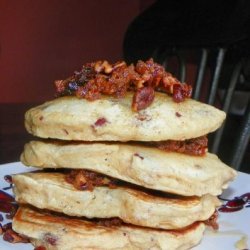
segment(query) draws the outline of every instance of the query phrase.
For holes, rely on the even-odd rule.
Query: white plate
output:
[[[194,248],[194,250],[221,250],[250,249],[250,200],[244,207],[244,208],[239,211],[230,213],[219,213],[219,218],[218,222],[220,227],[218,231],[213,231],[209,229],[206,230],[204,237],[200,245]],[[250,175],[239,172],[238,176],[235,181],[230,184],[230,188],[223,193],[222,197],[226,199],[232,199],[237,196],[240,196],[246,193],[250,193]],[[0,165],[0,185],[1,191],[4,187],[8,187],[8,183],[4,182],[4,176],[22,172],[32,171],[32,168],[28,168],[23,166],[19,161],[15,163]],[[3,241],[1,236],[0,241],[0,250],[33,250],[34,248],[29,244],[13,244]],[[238,241],[242,242],[242,247],[240,248],[236,247]],[[12,194],[11,190],[6,190],[7,193]],[[8,221],[4,221],[3,224]]]

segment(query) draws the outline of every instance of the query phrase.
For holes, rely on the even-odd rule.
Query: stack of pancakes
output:
[[[177,104],[166,94],[156,93],[153,103],[145,109],[138,112],[131,111],[132,94],[128,93],[121,99],[106,96],[92,102],[71,96],[61,97],[29,110],[25,115],[26,129],[35,136],[48,139],[28,142],[20,159],[25,165],[43,168],[43,171],[13,175],[14,192],[20,207],[13,221],[13,230],[29,238],[34,246],[48,249],[167,249],[188,249],[200,243],[206,225],[213,221],[216,207],[220,204],[217,198],[237,173],[219,160],[217,156],[207,152],[201,156],[159,149],[154,142],[169,141],[189,143],[195,138],[205,135],[219,128],[225,118],[225,113],[211,106],[189,99]]]

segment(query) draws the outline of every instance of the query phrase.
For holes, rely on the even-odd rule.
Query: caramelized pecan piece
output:
[[[76,189],[81,190],[93,191],[94,188],[100,186],[107,186],[114,189],[116,181],[113,178],[104,176],[104,175],[89,171],[85,170],[73,170],[68,174],[66,176],[66,181],[69,183],[73,184],[73,185]]]
[[[208,144],[208,140],[206,136],[202,136],[197,138],[181,141],[177,141],[173,140],[163,141],[155,143],[155,145],[160,149],[169,152],[174,152],[183,153],[191,155],[201,156],[206,154]]]

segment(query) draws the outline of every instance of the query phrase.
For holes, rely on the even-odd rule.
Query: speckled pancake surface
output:
[[[25,236],[29,237],[34,246],[43,246],[48,250],[118,250],[141,250],[150,249],[159,250],[163,249],[174,250],[186,250],[198,244],[202,238],[205,227],[202,222],[198,222],[187,228],[180,230],[171,231],[151,229],[126,225],[110,227],[106,227],[98,225],[95,223],[84,220],[69,218],[53,215],[25,207],[20,207],[13,221],[13,229],[17,232]]]
[[[165,152],[155,148],[134,145],[114,143],[61,143],[49,142],[33,141],[25,145],[21,160],[25,165],[43,168],[62,168],[85,169],[100,173],[148,188],[187,196],[201,196],[205,194],[219,195],[227,187],[229,183],[236,175],[236,171],[221,162],[216,155],[208,153],[204,156],[200,157],[171,152]]]
[[[197,221],[205,221],[213,214],[216,208],[220,203],[216,196],[207,195],[200,197],[189,197],[173,196],[149,192],[127,185],[118,185],[114,188],[104,187],[97,187],[92,191],[84,191],[75,189],[73,185],[65,182],[65,174],[61,173],[27,173],[13,176],[14,192],[17,202],[22,204],[27,203],[41,209],[47,209],[66,214],[70,216],[75,216],[91,218],[107,218],[118,217],[127,223],[147,227],[167,229],[175,229],[185,227]]]
[[[174,102],[171,97],[165,94],[157,93],[153,102],[149,107],[139,112],[135,112],[131,109],[132,97],[130,93],[124,98],[119,99],[107,97],[94,101],[88,101],[84,99],[79,99],[75,97],[62,97],[33,108],[26,112],[25,119],[25,124],[28,131],[36,136],[44,138],[54,138],[66,140],[99,141],[147,141],[176,140],[183,140],[197,137],[208,134],[220,127],[225,117],[225,113],[217,109],[212,106],[189,99],[179,103]]]

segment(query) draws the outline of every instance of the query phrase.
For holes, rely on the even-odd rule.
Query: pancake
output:
[[[155,148],[115,143],[63,143],[49,142],[33,141],[25,145],[26,146],[20,160],[27,166],[33,166],[41,168],[62,168],[85,169],[100,173],[141,186],[152,189],[187,196],[201,196],[206,194],[217,195],[221,194],[223,189],[227,188],[229,183],[236,175],[236,171],[221,162],[216,155],[208,153],[204,156],[200,157],[171,152],[165,152]]]
[[[125,98],[119,99],[105,96],[98,100],[94,101],[89,101],[68,96],[55,99],[33,108],[26,112],[25,119],[25,124],[27,131],[36,136],[44,138],[54,138],[66,140],[99,141],[150,141],[173,140],[183,140],[197,137],[208,134],[220,127],[225,117],[225,113],[217,109],[212,106],[189,99],[179,103],[174,102],[167,94],[156,93],[154,101],[148,108],[139,112],[135,112],[131,110],[132,94],[128,93]]]
[[[190,249],[192,247],[198,244],[202,238],[205,226],[202,222],[198,222],[187,228],[180,230],[175,230],[169,231],[163,230],[149,229],[127,225],[108,227],[99,225],[89,221],[59,216],[35,210],[25,207],[20,207],[13,221],[13,228],[16,232],[28,237],[34,246],[44,246],[48,250],[78,250],[82,249],[86,250],[101,249],[106,250],[110,249],[131,250],[157,249],[180,250]]]
[[[75,189],[73,185],[65,182],[65,174],[61,173],[26,173],[13,176],[14,190],[15,197],[17,202],[22,204],[27,203],[41,209],[47,209],[73,216],[92,218],[107,218],[118,217],[127,223],[141,226],[166,229],[175,229],[185,227],[197,221],[205,221],[213,214],[216,208],[220,203],[216,196],[206,195],[200,198],[196,197],[179,197],[173,196],[147,192],[147,190],[139,190],[127,185],[119,185],[114,188],[104,187],[106,186],[95,187],[93,191],[83,191]]]

